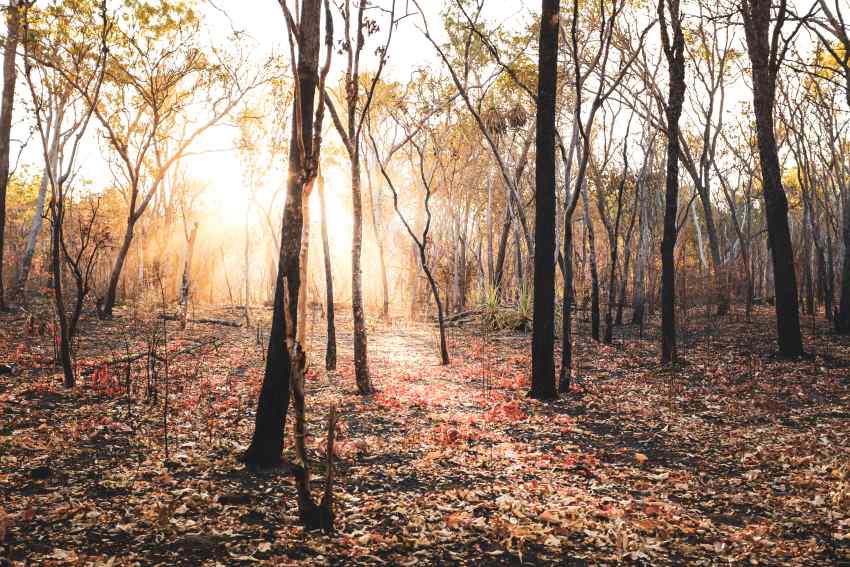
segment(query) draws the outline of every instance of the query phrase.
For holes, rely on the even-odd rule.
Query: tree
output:
[[[432,222],[432,215],[430,203],[433,193],[433,185],[435,173],[442,164],[436,164],[430,174],[426,174],[425,167],[427,145],[423,146],[416,142],[408,129],[405,141],[409,141],[414,148],[418,159],[418,175],[424,189],[424,196],[423,205],[426,217],[421,235],[417,235],[399,207],[399,193],[387,171],[386,165],[390,159],[381,159],[376,142],[370,130],[369,137],[381,172],[393,195],[393,205],[398,217],[416,246],[419,257],[419,263],[428,281],[437,309],[437,314],[440,337],[440,346],[441,364],[447,366],[450,362],[446,340],[443,304],[436,281],[429,263],[427,254],[429,234]]]
[[[747,48],[752,67],[753,93],[753,109],[756,120],[756,131],[762,177],[762,186],[768,234],[768,241],[773,265],[777,335],[780,353],[788,357],[800,357],[803,353],[793,249],[788,219],[788,201],[782,183],[777,143],[774,126],[774,109],[777,75],[791,41],[781,33],[789,13],[786,0],[780,0],[774,11],[774,0],[741,0],[740,9],[743,19]]]
[[[831,5],[825,0],[817,0],[824,17],[812,19],[810,26],[817,34],[823,47],[831,55],[830,68],[819,70],[829,74],[834,67],[839,70],[844,80],[844,92],[847,110],[850,110],[850,31],[848,31],[847,17],[843,11],[841,1],[837,0]],[[839,305],[835,315],[834,326],[837,333],[850,334],[850,188],[840,160],[835,160],[836,178],[843,200],[842,237],[844,253],[842,261],[840,298]],[[845,154],[841,144],[837,151],[833,148],[833,153]],[[827,33],[830,37],[825,36],[823,32]]]
[[[554,332],[555,290],[554,286],[556,247],[555,241],[556,185],[555,138],[559,26],[560,0],[543,0],[540,27],[537,104],[535,222],[534,291],[532,350],[532,382],[530,396],[539,399],[556,399],[554,361]]]
[[[662,338],[661,359],[662,363],[671,363],[676,361],[675,280],[675,261],[674,252],[676,243],[679,182],[679,123],[685,96],[685,75],[684,38],[679,0],[658,0],[658,13],[663,51],[668,63],[669,87],[668,99],[665,105],[667,145],[667,158],[665,188],[665,206],[663,238],[661,246],[662,264]],[[669,13],[670,30],[666,22]]]
[[[34,2],[34,0],[10,0],[6,10],[6,35],[3,48],[3,85],[0,97],[0,311],[6,310],[3,272],[5,240],[6,208],[6,196],[10,173],[10,155],[12,116],[14,103],[17,72],[16,63],[17,47],[20,34],[21,12]]]
[[[113,172],[124,191],[128,207],[124,234],[114,260],[102,303],[102,317],[110,318],[117,299],[118,285],[137,225],[160,188],[171,167],[188,153],[195,140],[230,113],[247,93],[264,82],[264,69],[248,76],[242,61],[232,62],[214,50],[210,53],[203,52],[196,42],[198,18],[191,9],[182,4],[165,2],[152,11],[130,12],[116,32],[115,43],[120,47],[110,58],[109,84],[102,101],[89,100],[100,123],[114,155]],[[198,109],[196,115],[187,109]]]
[[[356,14],[352,14],[352,0],[346,0],[340,6],[345,29],[342,47],[347,54],[347,64],[344,81],[346,120],[344,125],[329,93],[323,93],[335,126],[349,157],[351,180],[353,225],[352,244],[352,304],[354,335],[354,356],[355,376],[358,392],[364,396],[373,392],[368,363],[368,342],[364,310],[361,267],[363,220],[361,180],[361,139],[364,125],[369,112],[377,86],[388,57],[388,51],[396,25],[394,0],[389,11],[389,23],[385,43],[376,50],[379,60],[377,69],[364,87],[360,68],[362,52],[368,36],[379,31],[377,22],[366,17],[367,0],[361,0],[356,8]]]
[[[579,198],[586,194],[586,183],[591,154],[593,128],[598,112],[608,98],[617,90],[634,62],[647,34],[655,22],[650,22],[637,37],[638,45],[613,72],[609,67],[612,51],[616,50],[615,36],[626,2],[615,2],[608,11],[604,2],[600,0],[598,7],[598,38],[595,42],[583,41],[579,0],[573,0],[569,38],[565,29],[561,28],[562,41],[569,47],[573,66],[573,82],[575,86],[575,97],[573,109],[573,130],[569,150],[565,146],[562,138],[558,138],[558,146],[563,165],[565,184],[568,190],[564,210],[563,268],[564,280],[562,319],[562,356],[558,382],[559,393],[567,393],[571,386],[572,358],[572,309],[574,298],[573,275],[573,235],[572,220]],[[585,109],[585,88],[592,92],[589,109]],[[575,157],[578,165],[576,180],[572,181],[572,164]],[[587,82],[594,74],[598,77],[595,84]],[[585,197],[585,211],[587,219],[588,203]],[[588,231],[592,231],[592,226],[586,221]],[[595,270],[595,259],[591,266]],[[596,336],[598,340],[598,318]]]
[[[13,296],[19,299],[25,299],[24,294],[43,221],[45,217],[44,207],[50,185],[48,167],[52,167],[55,172],[62,147],[74,135],[74,130],[69,128],[65,119],[66,110],[75,106],[70,100],[74,90],[57,76],[54,84],[61,85],[61,92],[56,92],[57,88],[52,88],[47,94],[48,114],[45,118],[44,126],[46,135],[50,140],[50,147],[48,153],[50,163],[45,165],[42,175],[35,209],[32,216],[24,250],[15,274],[12,292]]]
[[[324,184],[324,178],[320,172],[317,180],[321,219],[321,234],[323,250],[323,259],[326,288],[326,315],[327,329],[325,366],[327,371],[336,370],[337,358],[334,294],[332,268],[328,235],[326,207]]]
[[[52,82],[45,77],[53,71],[57,71],[61,82],[71,76],[75,77],[74,87],[86,101],[95,101],[99,99],[106,71],[108,37],[113,23],[108,17],[104,0],[97,11],[100,15],[101,25],[98,35],[91,35],[90,27],[94,23],[86,18],[94,15],[95,10],[76,15],[83,21],[77,21],[72,31],[55,32],[59,27],[54,4],[42,13],[31,14],[29,7],[24,14],[24,62],[25,76],[35,107],[35,116],[51,191],[49,209],[51,228],[50,262],[52,279],[54,308],[58,323],[59,356],[63,371],[65,388],[75,387],[76,379],[72,357],[72,341],[85,297],[88,293],[90,276],[98,253],[105,243],[107,237],[95,236],[94,226],[97,210],[93,210],[87,227],[80,226],[80,243],[76,254],[71,254],[64,240],[63,228],[70,183],[80,145],[94,110],[92,104],[79,110],[71,129],[75,134],[71,143],[56,160],[51,154],[50,128],[47,123],[51,109],[49,99]],[[63,281],[63,258],[67,261],[74,275],[77,286],[77,302],[70,320],[66,311]],[[43,29],[30,28],[30,20],[44,16],[46,23]],[[63,41],[70,37],[75,41],[63,46]],[[66,31],[69,23],[63,21]],[[91,43],[98,40],[94,49]]]
[[[281,464],[285,423],[291,396],[293,367],[297,370],[298,359],[293,363],[289,342],[294,341],[298,314],[298,301],[302,271],[300,260],[303,225],[303,195],[305,187],[313,182],[317,176],[321,154],[321,128],[325,108],[320,95],[317,105],[316,94],[321,93],[329,69],[333,38],[332,20],[325,0],[325,42],[327,54],[325,63],[319,73],[321,0],[309,0],[302,3],[299,23],[295,23],[285,0],[280,0],[286,22],[290,44],[290,55],[295,76],[295,92],[289,155],[289,173],[287,181],[287,198],[283,213],[271,328],[269,336],[264,377],[259,397],[252,440],[243,458],[247,466],[253,469],[276,467]],[[296,44],[299,50],[297,60],[295,53]]]

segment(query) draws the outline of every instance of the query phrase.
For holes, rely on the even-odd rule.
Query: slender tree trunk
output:
[[[358,392],[362,395],[368,395],[374,391],[371,381],[368,363],[368,342],[363,301],[361,260],[362,252],[362,206],[359,146],[354,146],[351,158],[352,197],[353,230],[352,241],[352,304],[354,335],[354,357],[355,375]]]
[[[327,224],[326,207],[323,176],[319,175],[317,180],[321,214],[321,231],[323,250],[325,279],[326,285],[326,309],[327,335],[325,365],[328,371],[335,370],[337,361],[335,325],[335,311],[332,269]]]
[[[504,279],[504,270],[507,253],[507,247],[512,221],[512,217],[509,204],[506,203],[505,210],[505,216],[500,234],[498,250],[496,258],[494,280],[494,285],[500,297],[504,292],[502,284]]]
[[[589,249],[589,259],[591,279],[591,335],[593,340],[600,342],[600,329],[599,278],[597,264],[595,241],[595,234],[590,213],[589,197],[586,185],[583,183],[582,192],[584,222],[586,229],[586,233]]]
[[[802,228],[803,246],[803,255],[804,259],[803,266],[803,274],[804,280],[803,284],[804,296],[804,312],[808,315],[813,315],[815,311],[815,295],[814,282],[812,272],[812,244],[811,237],[813,236],[809,227],[808,218],[811,213],[808,206],[804,205],[803,224]]]
[[[539,70],[536,135],[535,248],[534,253],[534,293],[532,347],[532,383],[530,395],[537,399],[557,399],[554,364],[555,301],[556,213],[556,166],[555,141],[558,39],[559,19],[559,0],[543,0],[540,33]]]
[[[43,222],[46,197],[49,186],[49,175],[46,168],[52,167],[54,172],[58,170],[58,162],[61,127],[64,111],[61,107],[65,102],[63,97],[55,110],[55,118],[52,126],[50,147],[48,153],[50,163],[45,165],[45,169],[42,174],[36,206],[33,215],[22,258],[14,279],[14,295],[18,297],[23,296],[28,279],[38,239]]]
[[[123,239],[114,262],[110,275],[106,294],[103,301],[101,312],[101,316],[108,319],[113,316],[113,310],[117,296],[117,290],[123,267],[127,257],[133,238],[135,222],[131,211],[131,215],[128,219]],[[140,259],[140,271],[143,270],[143,261]]]
[[[632,324],[643,326],[646,302],[646,270],[650,253],[650,221],[648,196],[642,194],[639,199],[640,212],[639,221],[639,234],[637,246],[637,255],[635,269],[634,282]]]
[[[677,233],[677,221],[679,182],[679,120],[681,115],[685,92],[684,38],[682,28],[682,18],[679,7],[679,0],[659,0],[658,10],[661,21],[662,42],[668,63],[669,83],[669,96],[665,107],[667,143],[667,160],[666,169],[664,229],[661,249],[662,261],[662,334],[661,363],[672,363],[677,359],[675,308],[675,259],[674,255]],[[672,42],[665,21],[665,1],[669,9],[669,17],[673,33]]]
[[[574,301],[573,270],[573,247],[572,218],[566,218],[564,226],[564,243],[563,266],[564,274],[563,291],[562,326],[562,357],[558,383],[558,392],[563,393],[569,392],[571,387],[572,349],[572,309]]]
[[[842,232],[844,253],[843,254],[841,284],[839,307],[835,316],[834,325],[836,332],[842,334],[850,334],[850,196],[844,196],[843,217],[843,228]]]
[[[246,207],[244,222],[244,246],[243,253],[244,275],[244,301],[243,312],[246,326],[250,327],[252,323],[250,311],[251,292],[250,285],[250,271],[251,267],[250,262],[250,207]]]
[[[307,302],[309,294],[308,277],[309,268],[310,234],[311,221],[310,216],[310,197],[313,181],[302,187],[302,225],[299,266],[299,281],[304,285],[299,289],[298,304],[298,311],[296,339],[305,351],[310,351],[306,333],[306,320]]]
[[[191,269],[198,226],[195,222],[187,241],[187,245],[181,281],[180,298],[180,312],[179,316],[181,329],[185,329],[188,317],[188,306],[190,294],[191,276]],[[247,297],[248,288],[246,282],[246,314],[247,312],[247,306],[248,302]]]
[[[54,340],[58,342],[58,353],[64,376],[64,387],[73,388],[76,383],[71,351],[71,342],[63,292],[62,256],[61,244],[63,219],[64,215],[61,188],[58,196],[54,195],[51,204],[51,267],[53,286],[53,297],[58,326],[55,332]]]
[[[10,0],[8,8],[7,23],[7,31],[4,45],[3,68],[3,81],[2,98],[0,98],[0,310],[6,310],[3,270],[4,260],[6,212],[6,199],[10,170],[11,127],[17,71],[15,63],[16,53],[19,37],[20,17],[19,4],[18,0]]]
[[[494,230],[493,207],[493,185],[494,181],[491,174],[487,182],[487,190],[486,231],[487,247],[486,245],[487,255],[487,278],[488,286],[494,288],[497,286],[495,277],[494,254]]]
[[[19,298],[23,297],[31,268],[33,259],[35,252],[39,234],[43,223],[44,207],[46,199],[46,195],[49,184],[48,175],[43,172],[40,184],[37,200],[25,246],[18,269],[14,278],[13,291],[13,295]]]

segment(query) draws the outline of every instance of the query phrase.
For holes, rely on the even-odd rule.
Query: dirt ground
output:
[[[0,362],[17,362],[22,372],[0,379],[0,564],[25,565],[292,565],[601,564],[672,565],[850,565],[850,340],[829,335],[826,322],[805,320],[806,359],[788,362],[775,356],[772,311],[761,307],[750,324],[737,311],[723,319],[698,313],[680,319],[682,364],[671,370],[658,367],[657,328],[618,327],[614,346],[592,344],[582,326],[576,347],[578,383],[573,393],[552,404],[528,399],[529,335],[486,332],[474,326],[449,329],[450,367],[439,367],[434,328],[422,323],[370,321],[370,363],[377,394],[365,399],[355,394],[348,319],[339,312],[340,368],[325,374],[323,321],[312,313],[307,401],[316,491],[323,477],[325,416],[331,403],[339,407],[335,536],[304,532],[298,523],[293,480],[288,474],[248,474],[238,459],[250,438],[264,359],[268,313],[252,329],[191,322],[186,332],[141,312],[121,311],[112,322],[85,321],[78,350],[79,386],[63,390],[60,370],[53,365],[52,332],[31,336],[24,315],[0,314]],[[216,309],[205,316],[239,320],[236,310]],[[103,363],[139,355],[132,362]]]

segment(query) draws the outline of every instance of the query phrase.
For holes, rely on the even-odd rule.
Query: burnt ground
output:
[[[422,323],[370,321],[370,363],[377,394],[365,399],[354,393],[349,321],[339,312],[340,370],[325,374],[323,322],[311,315],[313,365],[308,377],[307,398],[316,491],[322,482],[326,408],[336,403],[341,415],[337,442],[336,535],[305,533],[298,523],[293,478],[281,473],[250,474],[237,459],[250,439],[263,364],[266,321],[251,329],[196,323],[181,333],[175,325],[126,310],[109,322],[86,321],[78,349],[80,384],[73,390],[62,389],[60,370],[53,365],[52,337],[29,336],[23,315],[0,315],[0,361],[17,361],[21,374],[0,379],[0,563],[49,565],[450,564],[518,565],[551,562],[569,565],[624,564],[647,565],[850,565],[850,339],[830,335],[825,321],[805,320],[806,359],[791,362],[775,356],[772,312],[761,308],[749,324],[738,311],[722,319],[695,312],[680,318],[682,364],[672,369],[658,367],[657,328],[618,327],[615,345],[605,346],[588,341],[582,324],[576,349],[578,384],[571,394],[549,404],[528,399],[529,335],[486,332],[474,326],[450,329],[451,366],[439,367],[434,328]],[[238,319],[237,311],[207,310],[210,317]],[[103,362],[140,354],[136,361],[103,366]]]

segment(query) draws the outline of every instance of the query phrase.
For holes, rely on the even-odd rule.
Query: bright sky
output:
[[[246,10],[242,0],[215,0],[202,8],[209,26],[212,42],[218,36],[223,41],[231,35],[233,30],[244,32],[256,46],[256,60],[261,60],[263,55],[288,49],[285,36],[286,30],[281,8],[277,0],[251,0],[252,9]],[[236,152],[216,152],[190,158],[186,162],[194,176],[210,184],[212,198],[236,211],[245,206],[241,166]],[[421,18],[415,14],[401,21],[395,33],[385,74],[388,79],[407,80],[411,69],[433,62],[436,57],[433,47],[420,33]],[[486,4],[484,15],[489,22],[510,28],[522,26],[533,14],[526,6],[525,0],[492,0]],[[205,151],[231,147],[236,129],[222,125],[197,142],[195,149]],[[431,33],[440,38],[444,37],[440,16],[440,11],[445,3],[441,0],[423,0],[419,3],[426,12]],[[363,53],[364,72],[374,69],[377,63],[373,50],[385,39],[382,33],[372,38]],[[415,11],[415,5],[408,0],[396,0],[397,15]],[[344,70],[345,59],[335,53],[332,75],[341,74]],[[343,176],[326,171],[330,183],[336,177],[338,185]],[[334,27],[337,38],[342,37],[342,22],[337,22]],[[381,0],[381,5],[390,6],[389,0]],[[387,16],[382,14],[380,22],[387,22]],[[329,137],[334,138],[336,134],[332,132]]]

